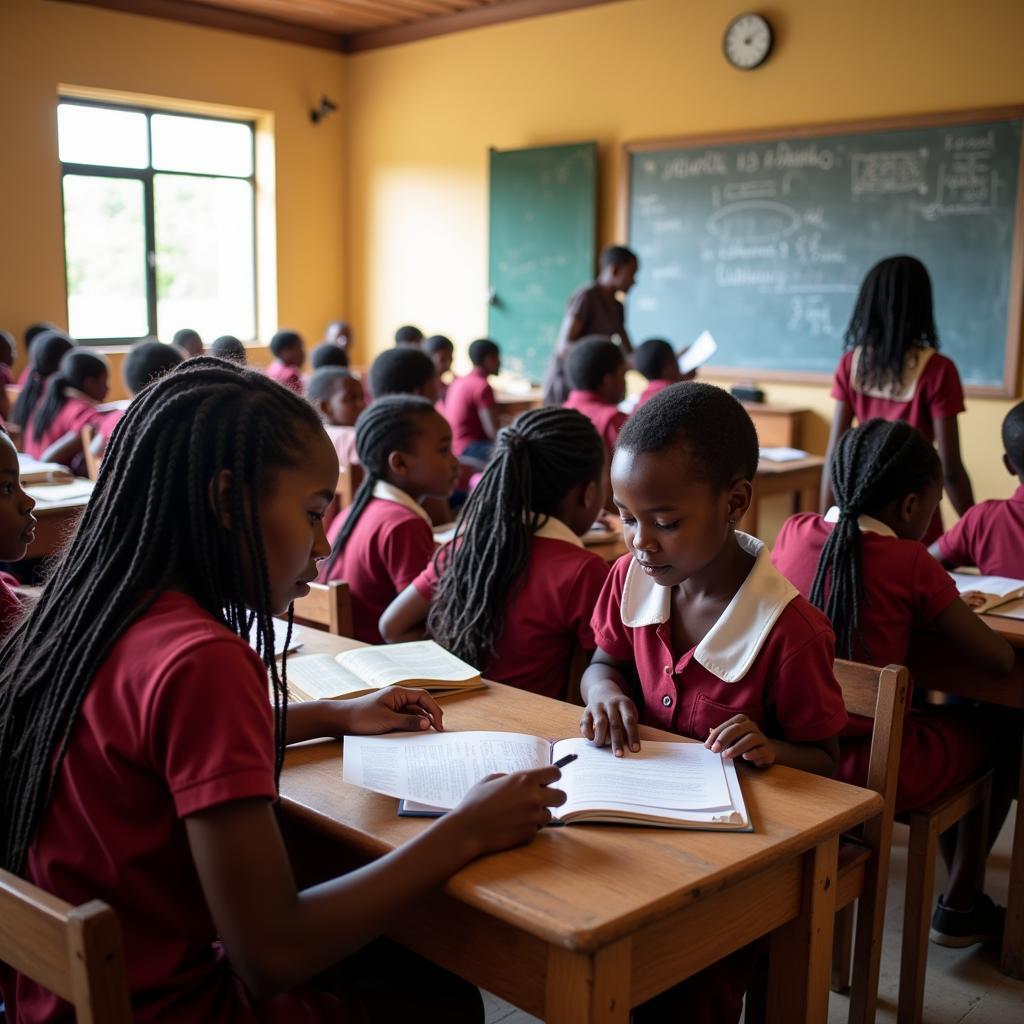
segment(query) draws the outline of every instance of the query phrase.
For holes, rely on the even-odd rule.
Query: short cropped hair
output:
[[[603,379],[609,374],[615,372],[624,361],[623,353],[617,345],[606,337],[594,335],[584,338],[574,343],[570,349],[566,362],[567,375],[572,388],[576,390],[594,391],[599,388]]]

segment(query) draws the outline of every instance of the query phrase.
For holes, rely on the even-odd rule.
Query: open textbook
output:
[[[519,733],[470,731],[418,734],[394,734],[380,737],[350,736],[344,740],[343,775],[344,781],[401,799],[405,803],[401,813],[417,816],[436,816],[456,806],[471,787],[488,774],[539,768],[574,753],[578,759],[564,767],[558,787],[567,792],[567,803],[552,810],[555,823],[598,822],[715,830],[752,831],[734,763],[694,742],[642,742],[641,751],[616,758],[608,747],[599,748],[581,737],[553,741]]]
[[[1024,597],[1024,580],[1003,577],[951,572],[950,574],[961,596],[970,593],[979,595],[979,600],[969,602],[973,610],[978,613],[1008,614],[1013,618],[1021,617],[1010,604]]]
[[[367,646],[344,652],[334,657],[324,654],[310,654],[288,661],[288,686],[299,700],[354,698],[394,685],[427,689],[436,695],[477,689],[485,687],[478,671],[430,640],[384,646]]]

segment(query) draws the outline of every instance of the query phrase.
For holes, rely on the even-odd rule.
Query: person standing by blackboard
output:
[[[971,482],[962,463],[957,416],[965,410],[963,390],[958,370],[952,361],[938,352],[938,333],[934,322],[932,288],[928,271],[918,259],[903,255],[884,259],[871,268],[863,281],[846,335],[846,349],[837,368],[831,393],[836,403],[825,460],[821,491],[821,511],[824,515],[832,504],[831,463],[840,438],[851,428],[854,418],[861,424],[873,418],[907,421],[937,446],[943,469],[943,485],[957,513],[962,516],[974,503]],[[944,532],[938,506],[922,541],[928,546]]]
[[[597,335],[610,338],[618,343],[626,355],[633,351],[625,326],[623,303],[618,298],[618,293],[626,293],[634,284],[639,264],[636,254],[624,246],[615,245],[607,248],[601,253],[599,274],[596,280],[577,289],[570,298],[560,330],[556,348],[546,373],[543,385],[543,400],[545,405],[562,405],[568,396],[570,388],[565,372],[565,358],[573,343],[587,336]]]

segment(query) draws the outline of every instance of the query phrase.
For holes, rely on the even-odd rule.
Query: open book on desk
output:
[[[440,695],[477,689],[485,687],[478,671],[430,640],[384,646],[366,646],[346,651],[334,657],[324,654],[313,654],[291,659],[288,663],[288,686],[299,700],[342,699],[357,697],[394,685],[425,689]]]
[[[558,787],[567,793],[567,802],[559,808],[552,808],[553,823],[597,822],[730,831],[752,831],[734,764],[697,743],[642,741],[641,751],[616,758],[608,747],[599,748],[579,737],[554,741],[518,733],[471,731],[418,734],[394,734],[380,737],[348,736],[344,740],[343,778],[347,782],[401,799],[400,813],[410,816],[438,816],[457,805],[475,783],[490,773],[526,770],[546,766],[571,753],[578,758],[563,769]]]
[[[978,595],[978,599],[968,602],[974,611],[980,614],[992,613],[1003,614],[1001,607],[1024,597],[1024,580],[995,576],[951,572],[950,575],[962,596],[968,594]]]

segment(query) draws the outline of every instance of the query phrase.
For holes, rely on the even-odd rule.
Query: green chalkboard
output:
[[[490,152],[489,245],[490,302],[488,331],[501,347],[503,366],[539,382],[553,351],[568,298],[575,288],[594,276],[597,173],[596,143],[580,144]]]
[[[627,325],[633,340],[660,334],[681,345],[710,329],[720,347],[709,368],[761,377],[794,379],[833,372],[859,285],[866,271],[880,258],[905,252],[922,260],[932,274],[940,348],[956,362],[966,384],[975,391],[1014,394],[1020,326],[1022,110],[930,117],[918,124],[847,126],[727,138],[628,145],[628,236],[641,261],[639,281],[629,296]]]

